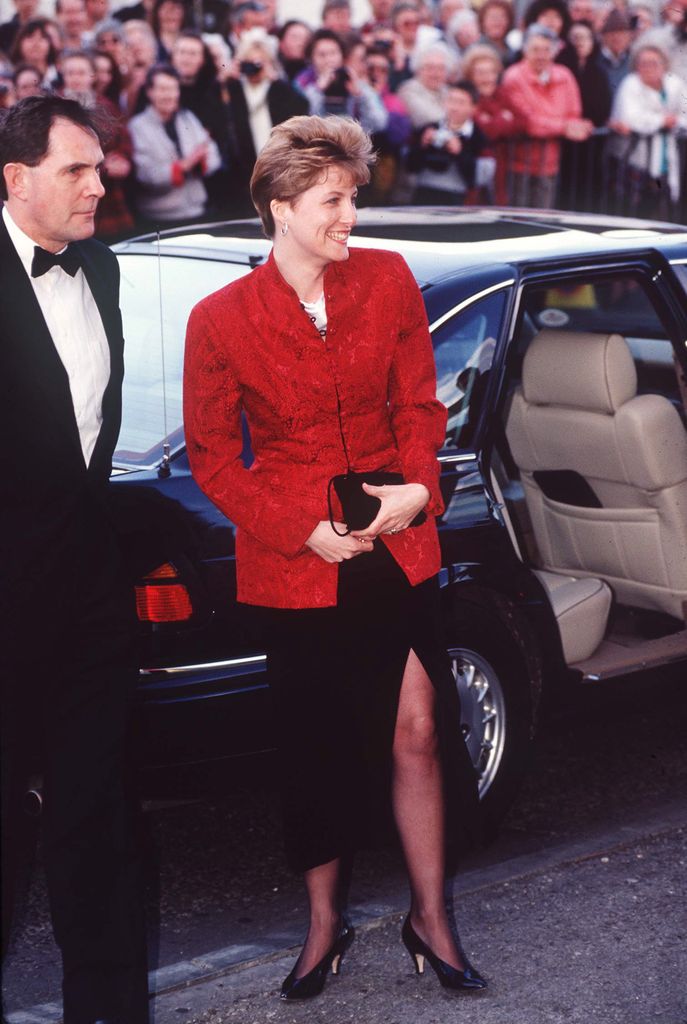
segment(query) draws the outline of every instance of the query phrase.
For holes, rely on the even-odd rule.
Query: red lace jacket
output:
[[[434,515],[443,511],[436,454],[445,437],[446,410],[435,396],[435,370],[425,311],[419,291],[404,260],[398,254],[353,248],[347,261],[327,266],[324,281],[328,322],[326,341],[322,340],[291,287],[281,277],[273,257],[246,276],[204,299],[192,311],[187,331],[184,396],[184,416],[188,453],[195,480],[220,510],[237,525],[236,546],[239,601],[281,608],[321,607],[336,605],[338,569],[304,546],[319,521],[328,519],[327,488],[329,478],[347,470],[337,408],[337,394],[351,470],[401,470],[406,481],[424,483],[431,493],[425,524],[382,539],[414,585],[436,573],[441,563]],[[255,460],[248,470],[242,463],[241,409],[247,416]]]

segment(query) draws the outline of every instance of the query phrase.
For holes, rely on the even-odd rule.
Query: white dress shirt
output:
[[[110,374],[110,356],[106,333],[95,301],[82,268],[72,277],[56,265],[38,278],[31,277],[31,267],[36,243],[18,227],[4,205],[3,217],[6,228],[29,278],[55,347],[68,375],[70,390],[84,458],[88,466],[102,425],[102,399]]]

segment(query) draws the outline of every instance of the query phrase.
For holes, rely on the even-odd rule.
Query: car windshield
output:
[[[153,467],[161,461],[164,443],[168,442],[172,449],[183,442],[182,389],[184,343],[186,326],[191,309],[200,299],[249,272],[249,265],[189,258],[126,253],[119,255],[121,274],[121,304],[125,342],[125,374],[123,390],[123,419],[114,459],[114,466],[132,468]]]

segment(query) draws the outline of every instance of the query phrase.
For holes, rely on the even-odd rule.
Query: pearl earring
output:
[[[282,236],[286,236],[288,232],[288,224],[287,222],[283,222],[281,226],[281,232]]]

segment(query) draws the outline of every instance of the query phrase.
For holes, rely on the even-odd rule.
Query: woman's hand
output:
[[[420,139],[420,144],[423,149],[432,145],[433,145],[437,134],[437,130],[434,126],[429,126],[423,130]]]
[[[348,75],[346,82],[346,88],[349,95],[355,97],[359,97],[362,91],[361,86],[361,78],[349,67],[347,67]]]
[[[319,76],[316,80],[316,86],[322,93],[331,85],[334,80],[336,73],[336,69],[330,68],[326,68]]]
[[[116,151],[113,151],[105,155],[103,163],[103,168],[110,179],[119,180],[127,177],[131,170],[131,162],[122,154]]]
[[[417,483],[375,486],[363,482],[365,492],[381,500],[381,507],[375,519],[365,530],[355,531],[350,535],[360,541],[373,540],[380,534],[396,533],[408,527],[418,513],[425,508],[430,498],[429,490],[425,485]]]
[[[372,542],[367,538],[357,538],[352,535],[339,536],[333,529],[329,521],[321,521],[307,540],[305,545],[327,562],[332,563],[338,563],[364,553],[372,551]],[[335,522],[334,527],[342,534],[346,529],[346,524]]]

